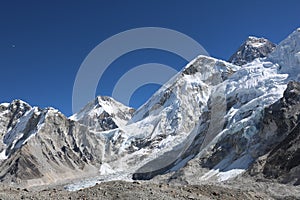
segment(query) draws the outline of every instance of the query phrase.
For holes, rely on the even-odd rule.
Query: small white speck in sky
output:
[[[14,44],[12,44],[11,47],[14,48],[17,46]]]

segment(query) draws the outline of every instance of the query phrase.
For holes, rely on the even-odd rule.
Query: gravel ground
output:
[[[165,184],[156,184],[148,182],[134,182],[115,181],[111,182],[107,182],[99,184],[93,187],[73,192],[67,191],[60,187],[35,191],[35,188],[30,189],[12,188],[5,186],[1,186],[0,191],[0,199],[52,199],[103,199],[107,200],[114,199],[126,199],[130,200],[141,199],[149,200],[151,199],[155,200],[192,199],[209,199],[232,200],[241,199],[245,200],[250,199],[272,199],[262,193],[260,193],[238,189],[224,187],[212,185],[199,185],[195,186],[189,185],[181,186],[177,186]]]

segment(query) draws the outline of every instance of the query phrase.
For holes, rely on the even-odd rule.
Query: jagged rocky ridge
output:
[[[56,110],[33,108],[22,102],[15,101],[10,104],[0,104],[1,149],[0,180],[8,182],[12,181],[29,185],[40,184],[49,184],[59,181],[87,176],[93,177],[66,187],[71,190],[93,185],[97,182],[112,180],[151,179],[162,174],[167,174],[166,182],[198,184],[208,181],[222,181],[227,180],[247,171],[251,171],[251,175],[277,178],[282,182],[299,183],[294,178],[299,172],[297,166],[279,163],[274,158],[281,155],[284,149],[294,161],[298,159],[297,148],[298,137],[293,128],[283,133],[278,131],[282,125],[279,120],[275,124],[268,121],[268,107],[271,111],[283,95],[289,81],[294,80],[295,70],[299,65],[298,58],[300,42],[298,29],[276,47],[268,57],[262,58],[261,54],[252,54],[248,64],[241,66],[205,56],[197,57],[153,95],[143,106],[133,113],[133,109],[122,105],[108,97],[98,97],[79,112],[68,119]],[[288,127],[298,126],[295,112],[292,118],[286,117]],[[256,163],[261,160],[265,163],[260,168]],[[286,104],[286,107],[294,111],[293,105]],[[285,93],[293,93],[289,86]],[[292,145],[284,146],[284,141]],[[259,47],[269,44],[263,42]],[[283,111],[282,117],[287,116]],[[277,168],[271,169],[274,164]],[[275,118],[279,116],[270,114]]]

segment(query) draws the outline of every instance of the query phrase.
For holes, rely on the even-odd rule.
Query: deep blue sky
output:
[[[72,90],[76,74],[82,62],[89,52],[102,41],[115,34],[133,28],[153,26],[173,29],[186,34],[201,43],[211,56],[227,60],[230,56],[249,35],[261,36],[269,39],[275,43],[279,42],[300,25],[299,16],[300,1],[296,0],[274,1],[253,0],[249,1],[238,0],[230,1],[214,0],[200,1],[151,0],[135,1],[131,0],[83,1],[27,1],[1,0],[0,5],[0,62],[1,74],[0,83],[1,87],[0,102],[9,102],[15,99],[22,99],[33,105],[44,107],[51,106],[57,108],[67,115],[72,113]],[[121,57],[109,68],[106,74],[103,88],[98,88],[98,95],[111,95],[113,86],[121,75],[127,70],[134,66],[150,62],[156,62],[166,64],[178,69],[184,65],[185,61],[169,53],[156,50],[140,50]],[[156,87],[152,87],[148,85],[139,89],[134,95],[130,105],[137,107],[149,97]]]

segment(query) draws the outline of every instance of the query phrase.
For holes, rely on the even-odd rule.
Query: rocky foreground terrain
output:
[[[192,185],[172,185],[164,183],[142,182],[144,181],[134,182],[116,181],[100,183],[93,187],[72,192],[67,191],[62,187],[57,186],[50,188],[33,188],[29,189],[13,188],[2,185],[0,189],[0,199],[71,199],[101,199],[105,200],[116,199],[121,199],[130,200],[134,199],[157,200],[157,199],[166,200],[180,199],[182,200],[191,199],[189,200],[197,199],[201,200],[210,199],[228,200],[267,199],[300,199],[300,187],[292,187],[285,185],[269,182],[252,182],[251,179],[243,179],[248,183],[243,183],[246,185],[241,185],[232,181],[229,183],[223,183],[219,185],[214,184]]]

